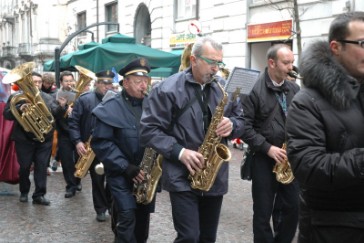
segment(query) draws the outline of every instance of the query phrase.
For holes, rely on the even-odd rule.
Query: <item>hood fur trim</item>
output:
[[[300,73],[303,78],[303,85],[306,87],[318,90],[330,104],[339,109],[344,109],[348,108],[357,95],[359,90],[359,85],[356,79],[349,75],[341,64],[336,60],[332,54],[327,41],[318,41],[313,43],[302,53],[300,65]]]

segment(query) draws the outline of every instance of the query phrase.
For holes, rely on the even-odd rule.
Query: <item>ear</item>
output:
[[[334,54],[332,55],[339,56],[342,48],[342,44],[334,40],[329,43],[331,51]]]
[[[268,65],[270,68],[274,68],[275,66],[275,61],[272,59],[268,59]]]
[[[190,56],[190,61],[191,65],[196,65],[197,59],[197,57],[193,55]]]

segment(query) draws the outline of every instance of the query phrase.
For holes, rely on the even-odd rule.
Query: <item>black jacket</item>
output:
[[[11,139],[15,141],[36,141],[35,138],[34,134],[25,131],[21,125],[16,119],[10,109],[10,103],[15,94],[10,96],[5,107],[3,114],[6,120],[14,120],[14,127],[12,132]],[[49,109],[55,120],[58,119],[64,115],[66,107],[64,110],[57,102],[54,101],[54,100],[50,95],[41,91],[40,90],[40,94],[46,105],[48,109]],[[52,140],[53,136],[53,131],[52,129],[45,137],[45,141],[49,141]],[[16,109],[20,109],[21,104],[24,104],[24,102],[19,102],[21,103],[16,104]]]
[[[259,77],[251,92],[249,94],[243,101],[243,107],[245,118],[245,129],[243,137],[244,142],[248,144],[252,150],[266,155],[271,145],[281,147],[285,140],[285,115],[275,95],[275,93],[281,96],[283,92],[286,97],[287,108],[289,106],[293,97],[299,91],[299,86],[293,82],[285,81],[283,85],[279,87],[274,86],[269,76],[266,68],[264,72]],[[268,120],[273,112],[275,112],[270,120]]]
[[[339,211],[364,211],[364,114],[363,110],[364,100],[364,87],[353,78],[346,71],[335,59],[332,55],[327,42],[319,41],[311,45],[302,55],[300,70],[303,77],[303,84],[306,88],[302,89],[294,98],[288,112],[287,122],[288,156],[295,176],[301,185],[302,195],[301,199],[305,201],[309,209]]]
[[[69,133],[71,140],[76,146],[78,142],[86,142],[91,134],[92,130],[95,125],[95,118],[92,114],[92,111],[102,100],[103,95],[100,94],[93,91],[84,93],[75,101],[73,109],[71,114],[68,119]]]

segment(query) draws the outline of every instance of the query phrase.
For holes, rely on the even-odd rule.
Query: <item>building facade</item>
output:
[[[272,44],[280,42],[286,43],[292,47],[298,63],[300,50],[298,42],[302,48],[313,39],[326,37],[329,25],[333,18],[338,14],[349,11],[364,10],[364,1],[358,0],[221,0],[204,1],[200,0],[50,0],[45,1],[37,0],[0,0],[0,43],[1,47],[0,56],[0,66],[10,69],[25,61],[35,61],[40,72],[45,61],[54,58],[54,49],[61,46],[70,34],[86,29],[68,42],[62,51],[61,55],[77,50],[78,46],[93,40],[100,43],[103,38],[119,32],[125,35],[135,37],[137,42],[161,50],[180,53],[186,44],[192,42],[200,35],[211,35],[220,40],[224,46],[224,61],[229,69],[236,67],[242,67],[262,71],[266,65],[265,54],[267,50]],[[92,29],[87,27],[93,25]]]

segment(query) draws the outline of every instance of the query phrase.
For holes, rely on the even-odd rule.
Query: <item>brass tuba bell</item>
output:
[[[44,142],[45,138],[44,136],[53,130],[53,125],[54,119],[40,94],[40,92],[33,82],[32,77],[32,71],[35,65],[35,62],[27,62],[11,70],[4,78],[2,82],[7,84],[10,83],[14,83],[19,86],[23,93],[20,93],[13,96],[10,101],[10,110],[16,119],[26,132],[30,132],[34,134],[36,140],[40,142]],[[25,108],[20,112],[15,106],[20,103],[25,104]]]

